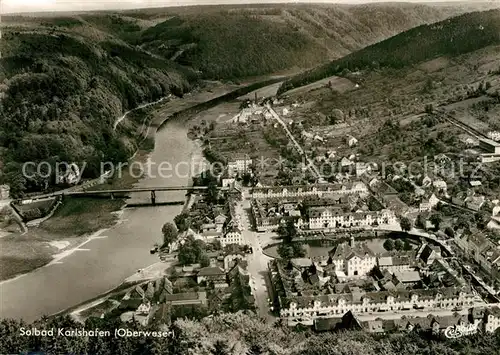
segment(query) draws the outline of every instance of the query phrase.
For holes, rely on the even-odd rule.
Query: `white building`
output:
[[[419,206],[419,212],[428,212],[430,211],[437,206],[440,201],[435,194],[433,194],[427,199],[422,201]]]
[[[330,253],[330,258],[335,266],[335,270],[338,276],[343,276],[343,274],[348,278],[364,277],[377,265],[376,258],[372,251],[363,243],[361,244],[355,244],[352,239],[351,244],[345,243],[340,244],[333,249]]]
[[[252,163],[252,159],[247,155],[242,155],[238,157],[233,161],[228,162],[228,170],[229,174],[234,176],[236,174],[242,174],[250,172],[250,170]]]
[[[349,294],[331,294],[319,296],[300,296],[290,297],[289,302],[281,306],[280,317],[290,322],[300,322],[304,324],[312,324],[314,319],[323,318],[339,317],[350,311],[357,314],[369,314],[379,312],[412,310],[416,308],[426,310],[438,308],[445,310],[451,310],[457,307],[471,307],[479,304],[484,305],[479,297],[468,291],[454,288],[441,288],[443,289],[418,290],[395,292],[384,291],[380,292],[366,292],[359,295]],[[492,327],[496,324],[492,318]]]
[[[426,187],[430,186],[432,184],[432,180],[429,176],[425,175],[422,180],[421,186]]]
[[[317,196],[319,197],[331,195],[362,194],[368,194],[368,187],[361,181],[342,184],[327,184],[309,185],[287,186],[279,186],[267,188],[254,188],[252,192],[252,198],[256,199],[275,198],[298,197],[313,196]]]
[[[484,321],[484,327],[486,332],[490,332],[491,333],[495,332],[499,327],[500,329],[500,308],[496,306],[487,310]]]
[[[0,200],[6,200],[10,198],[10,186],[8,185],[0,185]]]
[[[379,212],[344,212],[341,207],[333,206],[335,207],[312,207],[308,209],[309,229],[322,229],[345,228],[380,225],[393,225],[397,223],[395,214],[390,210],[383,210]]]
[[[79,167],[74,163],[73,163],[68,166],[67,167],[65,171],[64,170],[60,170],[57,175],[57,179],[56,183],[61,184],[65,183],[73,185],[78,183],[80,179],[81,175]]]
[[[371,171],[371,167],[369,164],[362,162],[357,162],[356,165],[356,176],[359,177],[365,174],[365,173],[369,173]]]
[[[222,187],[229,187],[237,180],[233,177],[223,177],[221,181],[222,183]]]
[[[352,147],[358,144],[358,140],[354,137],[352,136],[348,136],[346,140],[348,145],[350,146],[348,147]]]
[[[491,131],[487,133],[488,138],[494,141],[500,141],[500,132],[496,131]]]
[[[438,179],[440,180],[434,180],[433,183],[433,187],[439,191],[445,192],[447,189],[447,184],[444,180]]]
[[[219,239],[220,242],[223,249],[226,245],[233,244],[243,245],[243,239],[240,231],[235,228],[231,229],[233,230],[227,232],[222,236]]]
[[[383,270],[387,270],[392,273],[398,272],[402,272],[413,271],[414,267],[410,257],[408,256],[386,256],[384,257],[378,257],[377,262],[379,269]]]

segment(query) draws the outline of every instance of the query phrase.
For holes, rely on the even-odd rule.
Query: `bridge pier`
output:
[[[156,203],[156,195],[154,190],[152,190],[151,193],[151,199],[152,205],[155,205]]]

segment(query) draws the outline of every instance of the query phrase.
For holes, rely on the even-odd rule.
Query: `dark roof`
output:
[[[201,269],[200,269],[197,275],[200,276],[214,276],[225,275],[225,271],[221,268],[219,267],[206,267]]]
[[[366,254],[370,256],[374,256],[373,252],[367,247],[365,243],[358,243],[351,247],[349,243],[345,242],[338,245],[334,248],[329,253],[333,260],[338,260],[340,259],[345,260],[354,256],[358,256],[360,258],[364,258]]]
[[[314,320],[314,326],[315,330],[319,332],[324,331],[329,331],[337,329],[338,327],[342,322],[342,318],[318,318]]]
[[[187,292],[185,293],[179,293],[168,295],[166,295],[166,300],[167,302],[180,301],[186,300],[186,301],[202,299],[206,299],[206,293],[204,292]]]
[[[171,305],[167,303],[162,303],[157,310],[154,315],[154,320],[158,322],[158,321],[163,322],[169,324],[171,320]]]

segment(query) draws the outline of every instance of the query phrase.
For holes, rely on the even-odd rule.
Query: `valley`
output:
[[[500,336],[500,10],[489,4],[383,4],[356,5],[304,4],[231,5],[17,16],[8,16],[1,29],[5,45],[0,62],[0,146],[1,178],[0,291],[0,352],[37,351],[112,354],[379,354],[496,354]],[[15,329],[30,327],[78,329],[172,330],[166,339],[22,337]],[[82,174],[62,182],[56,175],[37,170],[29,179],[22,168],[26,162],[43,163],[49,170],[61,162],[86,162]],[[27,222],[20,227],[8,204]],[[63,195],[70,191],[86,192],[86,197]],[[159,167],[168,165],[166,176]]]

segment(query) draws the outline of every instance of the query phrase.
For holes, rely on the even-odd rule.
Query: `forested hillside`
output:
[[[7,27],[2,34],[3,48],[0,63],[1,94],[0,109],[0,141],[4,175],[14,196],[24,188],[41,188],[51,183],[50,179],[36,179],[27,182],[21,175],[20,163],[28,161],[47,161],[88,162],[84,172],[87,177],[94,177],[98,174],[100,161],[125,161],[137,147],[134,132],[114,131],[113,126],[115,120],[125,111],[142,103],[158,99],[171,93],[176,94],[188,91],[197,80],[197,75],[190,69],[149,54],[121,40],[111,32],[105,32],[81,20],[68,18],[39,23],[24,23]]]
[[[221,78],[251,76],[274,72],[295,66],[306,68],[322,63],[326,60],[341,57],[349,53],[423,23],[430,23],[444,19],[451,13],[449,8],[437,8],[421,5],[395,4],[349,6],[333,5],[274,5],[226,7],[219,11],[210,6],[201,14],[189,9],[171,10],[173,15],[165,21],[145,31],[138,40],[142,47],[170,58],[179,63],[191,66],[202,71],[207,78]]]
[[[422,355],[497,355],[500,347],[500,333],[492,334],[479,334],[452,340],[438,339],[417,330],[396,334],[375,335],[357,331],[316,334],[308,330],[297,331],[284,326],[265,323],[255,316],[239,313],[218,315],[198,321],[190,320],[177,320],[168,330],[173,331],[173,336],[164,338],[141,336],[115,337],[114,329],[120,328],[139,331],[158,330],[153,328],[145,329],[137,324],[125,324],[117,320],[94,318],[89,319],[84,326],[73,322],[68,316],[51,320],[42,320],[30,325],[11,320],[1,320],[0,325],[0,353],[7,354],[37,352],[49,354],[97,354],[101,355],[140,354],[185,355],[189,354],[204,355],[247,355],[251,354],[286,355]],[[107,337],[59,336],[50,337],[24,336],[20,334],[20,327],[43,329],[55,329],[72,330],[85,328],[87,330],[110,330],[112,335]]]
[[[383,67],[401,68],[442,56],[447,56],[451,57],[470,52],[492,45],[500,44],[500,9],[481,12],[475,12],[462,15],[433,24],[424,25],[414,28],[356,52],[297,76],[284,83],[278,92],[283,92],[334,75],[349,71],[357,71],[363,69],[375,69]]]
[[[116,131],[113,127],[115,120],[127,110],[170,94],[179,95],[190,90],[202,78],[232,80],[250,76],[263,75],[295,67],[308,68],[343,55],[418,24],[435,21],[446,17],[451,13],[449,8],[437,8],[420,5],[389,4],[368,6],[313,5],[280,5],[171,8],[110,13],[89,13],[58,16],[14,16],[2,18],[2,55],[0,62],[0,141],[1,183],[9,183],[13,197],[25,191],[44,190],[53,183],[53,177],[27,180],[21,175],[21,164],[28,161],[37,162],[46,161],[53,165],[56,161],[87,162],[83,177],[97,177],[100,161],[125,161],[137,147],[137,131],[134,127],[120,125]]]

